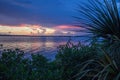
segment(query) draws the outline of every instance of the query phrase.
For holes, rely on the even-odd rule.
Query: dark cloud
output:
[[[87,0],[0,0],[0,24],[18,25],[21,24],[39,24],[45,26],[51,27],[55,25],[60,25],[67,24],[71,25],[74,24],[74,20],[76,20],[71,16],[79,16],[81,15],[77,15],[77,11],[75,11],[78,5],[76,4],[81,4],[79,3],[83,2],[87,3]],[[119,2],[118,5],[119,8],[120,2],[120,0],[116,0]]]
[[[9,24],[13,25],[22,24],[20,23],[25,24],[41,24],[45,26],[59,25],[62,24],[72,24],[72,20],[73,21],[71,16],[74,15],[74,10],[76,3],[79,0],[63,0],[65,1],[61,0],[0,0],[0,24]]]

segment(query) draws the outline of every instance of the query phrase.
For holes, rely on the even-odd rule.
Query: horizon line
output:
[[[84,37],[79,35],[74,36],[72,35],[73,36],[65,35],[66,36],[58,35],[40,35],[42,36],[34,35],[4,35],[0,34],[0,36],[16,36],[25,37],[23,36],[28,37]]]

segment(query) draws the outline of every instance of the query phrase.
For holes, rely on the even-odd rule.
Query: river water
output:
[[[53,59],[57,53],[57,47],[60,45],[66,44],[69,39],[72,39],[70,40],[74,43],[78,43],[77,42],[82,40],[82,38],[80,37],[30,37],[26,36],[28,37],[24,36],[0,36],[0,44],[2,44],[1,49],[13,49],[18,48],[24,51],[27,55],[32,54],[41,54],[46,57],[50,59]]]

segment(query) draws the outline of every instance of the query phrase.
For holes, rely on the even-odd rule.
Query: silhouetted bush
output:
[[[83,45],[80,43],[76,44],[76,45],[70,42],[69,41],[66,45],[62,45],[59,47],[58,54],[56,56],[56,65],[57,63],[62,70],[62,80],[67,80],[71,78],[71,76],[75,75],[75,72],[76,74],[79,70],[79,67],[77,67],[79,63],[80,64],[84,62],[84,61],[98,57],[97,51],[95,47],[93,45],[89,46],[87,45]]]
[[[77,65],[80,64],[85,61],[96,57],[97,56],[97,52],[95,48],[96,47],[90,46],[81,45],[80,43],[75,45],[73,43],[69,42],[65,45],[63,45],[59,46],[58,50],[58,54],[56,56],[55,60],[51,61],[48,60],[48,59],[41,55],[37,54],[36,55],[32,54],[31,57],[32,58],[25,58],[24,52],[18,49],[12,50],[8,49],[3,51],[0,58],[0,80],[67,80],[71,78],[74,74],[78,72],[79,68],[76,68]]]

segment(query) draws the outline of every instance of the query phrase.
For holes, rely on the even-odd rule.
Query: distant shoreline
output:
[[[0,35],[1,36],[12,36],[25,37],[84,37],[82,36],[60,36],[62,35],[58,36],[60,35],[56,36],[40,36],[28,35]]]

